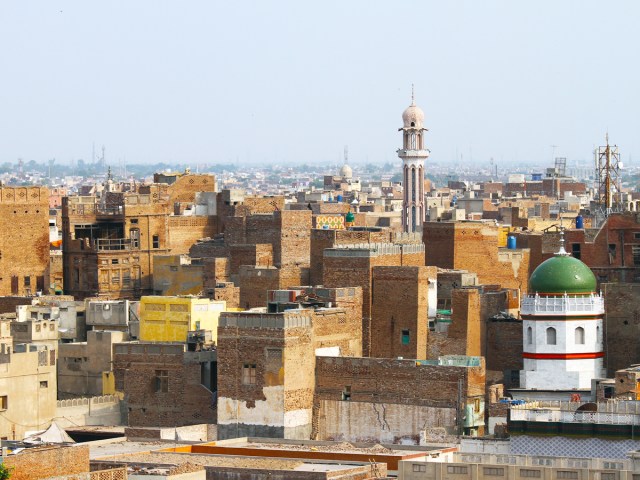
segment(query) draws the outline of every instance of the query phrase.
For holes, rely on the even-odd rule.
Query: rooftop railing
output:
[[[565,294],[561,296],[551,297],[536,295],[527,295],[522,298],[521,307],[521,314],[561,314],[565,313],[578,314],[600,314],[604,313],[604,300],[602,296],[598,294],[590,294],[586,296],[571,295]]]

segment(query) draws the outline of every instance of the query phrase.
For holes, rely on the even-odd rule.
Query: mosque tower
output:
[[[604,377],[603,358],[603,333],[604,299],[598,292],[596,278],[587,265],[567,253],[564,248],[564,240],[561,233],[561,248],[557,254],[539,265],[530,277],[528,294],[522,299],[521,314],[523,325],[523,358],[524,368],[521,372],[519,394],[527,396],[522,390],[530,391],[537,390],[536,396],[540,397],[545,392],[556,392],[560,399],[568,400],[567,391],[589,395],[592,379]]]
[[[398,155],[403,161],[403,200],[402,223],[404,232],[421,232],[426,213],[424,198],[424,164],[429,155],[429,150],[424,147],[424,136],[427,129],[423,127],[424,113],[415,103],[412,88],[412,104],[402,113],[403,127],[398,130],[403,132],[403,147],[397,151]]]

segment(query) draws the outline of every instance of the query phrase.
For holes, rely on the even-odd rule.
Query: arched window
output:
[[[532,329],[533,328],[529,327],[527,329],[527,344],[531,345],[533,342],[533,338]]]
[[[585,342],[585,333],[584,328],[578,326],[575,330],[575,344],[584,344]]]
[[[598,325],[596,328],[596,335],[597,343],[601,343],[602,341],[601,335],[600,328]]]
[[[552,345],[556,345],[556,329],[552,327],[550,327],[546,329],[547,344]]]

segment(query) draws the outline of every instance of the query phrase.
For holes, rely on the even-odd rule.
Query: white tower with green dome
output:
[[[605,376],[603,365],[603,331],[604,303],[602,296],[597,292],[596,278],[587,265],[566,253],[562,246],[560,252],[538,266],[530,277],[528,294],[522,299],[521,312],[523,323],[523,358],[524,368],[520,375],[520,389],[546,391],[583,391],[591,389],[591,379]]]

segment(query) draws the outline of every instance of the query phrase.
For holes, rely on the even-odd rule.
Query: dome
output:
[[[352,171],[351,167],[347,164],[345,163],[342,167],[340,171],[340,175],[344,178],[352,178]]]
[[[424,112],[417,106],[413,103],[404,111],[402,115],[403,123],[404,128],[409,128],[414,127],[419,128],[423,128],[424,116]]]
[[[529,280],[529,293],[550,294],[588,294],[596,291],[597,283],[595,276],[589,267],[579,260],[569,255],[557,255],[540,264],[534,271]]]
[[[355,216],[350,210],[346,215],[345,221],[348,223],[353,223],[355,220]]]

